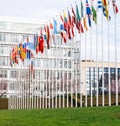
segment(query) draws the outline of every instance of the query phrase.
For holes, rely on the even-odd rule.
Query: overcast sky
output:
[[[14,17],[29,18],[30,18],[41,21],[48,21],[52,19],[52,17],[56,17],[56,15],[59,15],[59,12],[63,12],[63,10],[67,10],[67,8],[68,6],[70,10],[71,8],[70,4],[72,4],[74,8],[75,4],[75,0],[0,0],[0,16]],[[80,7],[80,0],[76,0],[77,3]],[[120,9],[120,1],[118,0],[117,1],[117,3]],[[82,0],[84,4],[86,0]],[[93,0],[96,1],[98,0]],[[85,8],[84,9],[85,11]]]
[[[32,18],[38,20],[46,20],[44,21],[51,20],[53,16],[54,17],[60,13],[58,12],[61,12],[68,7],[70,7],[70,4],[75,4],[74,0],[0,0],[0,6],[1,4],[0,11],[0,16],[4,16],[19,17]]]

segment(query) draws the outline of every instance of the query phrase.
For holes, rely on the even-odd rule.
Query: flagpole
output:
[[[40,106],[39,104],[40,109],[43,108],[43,93],[42,89],[43,91],[42,87],[42,83],[41,82],[43,81],[43,88],[44,86],[44,80],[42,80],[41,75],[42,75],[42,71],[41,73],[42,69],[41,71],[42,66],[41,62],[45,60],[42,59],[42,57],[38,57],[38,61],[40,62],[40,67],[39,69],[36,69],[36,73],[39,79],[38,81],[37,79],[37,85],[39,85],[40,89],[40,95],[39,93],[40,99],[39,97],[40,104],[39,102]],[[43,72],[44,74],[44,78],[45,76],[45,72]],[[38,70],[38,74],[37,72]],[[37,37],[38,37],[38,36],[37,35]],[[44,47],[45,47],[45,46],[44,45]],[[39,60],[40,58],[40,61]],[[42,93],[42,94],[41,95],[41,93]]]
[[[74,38],[72,38],[71,43],[71,107],[73,107],[73,77],[74,79],[73,74],[74,70],[73,72],[74,64],[74,60],[73,62],[74,58],[73,60],[74,56],[74,51],[73,44]]]
[[[109,97],[109,106],[111,106],[111,90],[110,77],[111,79],[110,72],[110,47],[109,34],[109,20],[108,23],[108,86],[109,90],[108,88],[109,92],[109,95],[108,93]],[[109,3],[108,5],[108,11],[109,9]]]
[[[75,105],[77,108],[77,85],[78,87],[77,82],[77,40],[76,42],[75,51],[76,55],[75,64],[75,76],[76,88],[76,96],[75,101],[76,101]]]
[[[51,68],[52,66],[51,73],[51,80],[52,78],[51,82],[51,86],[52,90],[51,95],[52,102],[51,105],[52,103],[52,108],[54,108],[53,103],[54,103],[53,100],[54,99],[53,90],[54,84],[53,86],[54,81],[54,77],[53,74],[54,76],[53,72],[54,68],[53,70],[54,66],[53,67],[54,60],[53,56],[54,58],[53,53],[54,46],[52,41],[52,46],[53,44],[52,48],[51,52],[52,50],[52,62],[51,66],[52,64]],[[54,40],[53,39],[53,41],[54,41]]]
[[[91,85],[90,83],[91,87],[90,90],[91,88],[91,108],[93,105],[93,91],[92,86],[93,88],[92,83],[93,85],[92,74],[92,26],[90,28],[90,69],[91,73],[90,77],[91,83],[90,81]],[[90,19],[91,21],[91,17],[90,15]],[[92,21],[91,24],[92,25]]]
[[[55,105],[56,109],[58,107],[57,104],[57,99],[58,101],[57,96],[57,44],[56,42],[55,49],[56,54],[55,57],[56,55],[55,59],[55,63],[56,65],[55,70],[56,68],[55,72],[56,74],[55,78],[55,82],[56,86],[55,84],[56,89],[55,87],[56,91],[56,98],[55,103],[56,101]],[[57,16],[56,15],[56,17],[57,17]]]
[[[63,54],[63,80],[62,78],[63,82],[63,109],[65,106],[65,97],[64,99],[65,95],[64,97],[65,89],[64,90],[65,83],[64,70],[64,47],[62,47],[63,52],[62,50]],[[63,41],[62,40],[62,42],[63,42]]]
[[[98,108],[98,17],[97,15],[97,19],[96,30],[96,105]],[[96,7],[97,5],[99,3],[96,3]],[[97,14],[98,16],[98,11]]]
[[[102,21],[102,104],[104,107],[104,55],[103,52],[104,54],[104,50],[103,41],[104,41],[103,36],[103,15],[101,13]]]
[[[58,62],[59,66],[58,67],[59,71],[58,75],[59,79],[59,108],[61,108],[61,81],[60,83],[61,77],[61,69],[60,71],[61,65],[60,67],[61,63],[61,54],[59,54],[59,61],[58,59],[59,63]],[[61,42],[59,38],[59,44],[60,42],[59,47],[60,45],[59,50],[61,53]]]
[[[118,106],[118,78],[117,80],[118,76],[118,72],[117,71],[118,71],[117,64],[117,47],[116,34],[116,12],[115,14],[115,67],[116,71],[115,75],[117,76],[115,76],[116,78],[116,82],[115,80],[116,84],[116,106]]]
[[[70,105],[68,104],[68,70],[70,69],[68,68],[68,64],[69,63],[67,58],[68,57],[68,47],[67,47],[66,51],[67,50],[67,57],[66,57],[66,60],[67,60],[67,108],[68,108],[68,105]],[[69,40],[68,39],[66,44],[68,44],[69,43]],[[69,46],[67,45],[67,46]]]
[[[79,103],[80,103],[80,107],[82,107],[82,102],[84,102],[82,101],[82,84],[83,82],[81,82],[82,79],[81,79],[82,68],[81,68],[81,57],[82,55],[81,56],[82,48],[81,48],[81,38],[82,37],[81,35],[82,33],[80,34],[80,48],[79,48],[79,59],[78,62],[79,62],[79,70],[78,70],[78,75],[79,75],[79,90],[80,92],[79,92],[80,93]],[[82,17],[83,16],[81,12],[81,20],[82,20],[83,17]],[[81,31],[81,27],[80,27],[80,31]],[[81,26],[82,26],[82,23]],[[81,23],[81,21],[80,22]],[[82,1],[81,1],[82,2]],[[82,9],[82,8],[81,9]],[[82,10],[83,11],[83,10]]]
[[[86,76],[87,76],[87,68],[86,70],[87,66],[87,45],[86,47],[87,43],[86,32],[85,30],[85,83],[86,87],[85,85],[86,90],[85,101],[85,106],[87,107],[88,106],[87,99],[88,99],[87,96],[87,86],[88,84]],[[86,16],[85,17],[86,19]]]
[[[46,88],[45,93],[46,93],[45,96],[46,97],[45,100],[45,108],[49,107],[47,106],[48,102],[47,96],[48,90],[48,75],[49,77],[48,73],[49,74],[48,70],[49,68],[48,64],[49,64],[48,52],[48,48],[47,51],[46,61],[45,62],[47,63],[46,74],[46,85],[45,90]]]

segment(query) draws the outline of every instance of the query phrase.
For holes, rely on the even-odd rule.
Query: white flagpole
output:
[[[111,106],[111,86],[110,77],[111,79],[110,70],[110,47],[109,34],[109,20],[108,22],[108,89],[109,95],[108,93],[109,97],[108,95],[109,99],[108,97],[109,101],[109,106]],[[108,5],[108,11],[109,9],[109,3]]]
[[[91,108],[93,105],[93,90],[92,87],[93,89],[92,83],[93,85],[93,81],[92,78],[93,80],[92,75],[92,71],[93,73],[92,68],[92,26],[90,28],[90,69],[91,73],[90,78],[91,81],[90,82],[91,88],[90,86],[91,92]],[[92,25],[92,21],[91,24]],[[90,16],[90,18],[91,18],[91,17]]]
[[[81,59],[82,54],[81,53],[82,53],[82,47],[81,47],[82,45],[81,45],[82,40],[81,39],[82,39],[82,35],[81,35],[82,33],[80,34],[80,46],[78,50],[79,50],[79,59],[78,59],[77,63],[79,63],[77,65],[79,64],[79,66],[78,66],[78,73],[77,73],[77,77],[79,75],[78,79],[77,79],[77,85],[79,83],[79,86],[78,87],[79,87],[79,93],[81,94],[79,96],[81,97],[79,98],[80,107],[82,107],[82,84],[83,82],[81,82],[82,79],[81,78],[83,76],[81,74],[82,73],[81,62],[82,59]],[[81,16],[81,20],[82,20],[83,17]],[[81,21],[80,21],[81,25],[82,25]],[[80,27],[80,31],[81,31],[81,27]],[[80,4],[82,1],[80,1]],[[78,81],[78,80],[80,80]],[[82,15],[82,14],[81,14]],[[77,96],[78,97],[78,96]]]
[[[96,106],[98,107],[99,106],[98,101],[98,16],[97,16],[97,20],[96,29]],[[98,3],[97,4],[98,0],[96,3],[96,7]],[[96,11],[97,15],[99,15],[98,14]]]
[[[118,74],[117,61],[117,47],[116,34],[116,12],[115,14],[115,66],[116,74],[115,72],[116,82],[115,80],[116,84],[116,106],[118,106]]]
[[[74,65],[73,62],[74,64],[73,60],[74,56],[73,52],[74,54],[73,50],[74,52],[73,48],[73,44],[74,38],[72,38],[71,43],[71,107],[73,107],[73,85],[72,87],[73,83],[73,74],[74,70],[73,72]]]
[[[101,13],[102,23],[102,106],[104,106],[104,51],[103,40],[104,42],[103,35],[103,15]]]
[[[41,68],[42,68],[42,61],[43,61],[42,57],[39,58],[39,56],[38,56],[38,60],[40,62],[40,66],[39,69],[36,68],[36,72],[38,77],[37,77],[37,80],[36,81],[38,86],[39,85],[39,90],[41,91],[39,92],[39,97],[41,97],[39,98],[39,107],[40,107],[40,109],[43,108],[43,88],[42,87],[44,85],[44,83],[41,77],[42,77],[42,72],[41,72],[42,71]],[[43,74],[44,76],[43,77],[45,76],[44,74],[45,74],[44,71]],[[39,77],[39,80],[38,80]],[[42,94],[41,94],[42,91]],[[42,84],[43,83],[43,85]],[[40,60],[40,61],[39,60]],[[39,75],[38,75],[39,74]],[[36,77],[36,76],[35,76]],[[42,86],[41,85],[42,85]]]
[[[56,42],[55,49],[56,54],[55,57],[55,65],[56,63],[55,70],[55,75],[56,73],[55,78],[55,84],[56,96],[55,103],[56,101],[55,106],[57,109],[57,99],[58,101],[57,96],[57,44]]]
[[[65,85],[65,80],[64,73],[65,75],[64,68],[64,46],[62,46],[62,53],[63,51],[62,56],[63,60],[62,65],[62,74],[63,78],[62,76],[63,89],[63,109],[65,106],[65,94],[64,96],[65,92],[65,87],[64,89]],[[63,41],[62,40],[62,42],[63,42]]]
[[[54,95],[53,93],[54,89],[53,91],[54,85],[54,75],[53,77],[54,73],[53,75],[54,68],[54,64],[53,66],[54,62],[54,57],[53,59],[54,55],[53,57],[54,50],[53,52],[54,46],[52,42],[53,47],[52,45],[52,51],[51,49],[52,53],[52,64],[51,68],[52,66],[51,73],[51,96],[52,100],[51,103],[52,101],[51,105],[52,103],[52,108],[54,108],[54,103],[53,105],[54,101]],[[54,41],[54,40],[53,39],[53,41]]]
[[[86,68],[87,68],[87,43],[86,43],[87,42],[86,33],[87,31],[85,31],[85,84],[86,86],[85,86],[85,92],[86,94],[85,94],[85,105],[87,107],[87,105],[88,103],[87,103],[87,99],[89,99],[87,98],[87,85],[88,85],[87,79],[86,76],[87,76],[87,69]],[[81,102],[83,102],[81,101]],[[86,17],[85,17],[86,18]],[[81,94],[82,95],[82,94]],[[82,103],[81,104],[82,104]]]
[[[46,61],[45,62],[47,63],[46,74],[46,91],[45,89],[46,93],[45,104],[45,108],[47,108],[48,101],[47,97],[48,89],[48,78],[49,74],[48,76],[49,72],[48,71],[49,67],[48,66],[49,62],[48,53],[48,48],[47,51]]]
[[[50,89],[51,81],[50,80],[51,76],[50,72],[51,74],[51,58],[49,58],[49,63],[48,61],[49,65],[49,70],[48,68],[49,72],[48,70],[49,74],[48,72],[49,76],[48,74],[48,80],[49,86],[48,84],[49,88],[49,92],[48,97],[49,95],[48,100],[48,108],[50,108],[50,102],[51,104],[50,99]],[[49,57],[51,57],[51,52],[50,55]],[[51,51],[51,50],[50,49],[50,51]]]
[[[65,60],[66,58],[66,64],[67,62],[66,66],[67,64],[66,68],[67,66],[66,73],[66,77],[67,75],[66,81],[67,93],[66,92],[67,96],[67,109],[68,107],[68,68],[69,70],[68,65],[68,55],[67,57],[68,53],[68,46],[66,49],[67,54]],[[70,43],[69,42],[69,41],[68,39],[66,44]]]

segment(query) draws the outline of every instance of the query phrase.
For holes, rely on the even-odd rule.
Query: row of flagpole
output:
[[[116,85],[116,105],[118,105],[118,93],[117,72],[117,51],[116,34],[116,14],[115,16],[115,65]],[[103,34],[103,16],[101,13],[102,23],[102,38],[101,45],[102,52],[101,50],[102,56],[102,86],[104,92],[104,55],[104,50],[103,41],[104,43]],[[109,105],[111,105],[111,100],[110,83],[110,63],[110,54],[109,36],[109,21],[108,24],[108,57],[109,77]],[[92,28],[90,28],[90,69],[92,75],[92,38]],[[77,100],[78,88],[78,71],[77,71],[78,69],[75,69],[75,73],[76,77],[75,76],[76,90],[76,106],[77,108],[77,104],[78,98]],[[67,82],[65,83],[67,86],[67,108],[68,106],[68,74],[70,72],[64,70],[64,57],[63,59],[63,77],[64,79],[64,74],[67,73]],[[97,39],[98,41],[97,33],[96,34],[96,62],[97,74],[98,72],[98,57],[97,59],[98,53],[98,46]],[[91,102],[91,106],[93,106],[92,85],[92,76],[91,74],[90,76],[90,82]],[[56,109],[58,105],[56,104],[58,103],[57,96],[57,88],[58,84],[57,77],[55,81],[56,91],[56,98],[55,105]],[[50,97],[48,101],[44,102],[45,99],[43,97],[43,106],[41,107],[45,108],[43,107],[47,108],[47,104],[49,101],[49,108],[50,106]],[[46,80],[48,77],[48,81],[49,80],[48,76],[50,76],[50,71],[49,66],[47,66],[46,70]],[[80,72],[79,80],[80,84],[80,92],[78,93],[81,93],[82,89],[81,77],[82,76]],[[85,34],[85,58],[87,58],[86,55],[86,48],[87,44],[86,43],[87,40],[86,36],[86,32]],[[56,64],[55,73],[60,72],[60,70],[57,71],[57,53],[56,54],[56,58],[55,60]],[[105,95],[103,91],[102,98],[102,104],[104,107],[105,103],[104,104],[105,98],[104,100]],[[24,103],[23,99],[19,99],[17,100],[21,100],[18,108],[22,108],[22,104]],[[79,61],[77,60],[76,60],[72,62],[74,62],[74,68],[78,68],[77,63]],[[45,81],[47,82],[42,86],[49,86],[49,90],[50,88],[50,82]],[[99,103],[98,98],[98,89],[97,92],[96,97],[97,95],[96,105],[98,106]],[[79,68],[81,70],[81,49],[79,49],[80,51],[79,53],[80,57],[80,68]],[[51,62],[50,61],[48,55],[45,57],[49,60],[45,62],[48,62],[47,65]],[[86,107],[87,105],[87,86],[86,87]],[[65,106],[65,102],[64,97],[65,97],[63,94],[63,106]],[[26,84],[20,81],[22,80],[20,80],[19,87],[19,89],[22,84]],[[96,78],[97,80],[97,89],[98,87],[98,74]],[[83,101],[82,100],[82,95],[80,94],[80,101]],[[80,47],[78,48],[81,48],[81,35],[80,38]],[[96,25],[96,33],[97,31],[98,33],[98,28]],[[56,53],[57,51],[57,46],[55,46],[55,47]],[[77,49],[77,44],[72,46],[76,46],[75,49],[76,49]],[[68,59],[67,61],[67,69],[68,67]],[[40,68],[39,72],[41,73],[41,67]],[[28,101],[28,107],[29,109],[29,105],[30,105]],[[41,78],[41,74],[40,75],[39,78],[40,79]],[[31,81],[29,80],[30,82],[29,84],[31,85]],[[85,70],[87,67],[88,66],[85,66]],[[39,79],[40,82],[40,86],[41,86],[41,82]],[[86,84],[87,85],[87,82],[83,82]],[[85,59],[85,63],[86,61],[88,59]],[[63,87],[63,92],[64,90],[64,85]],[[13,98],[12,100],[15,102]],[[60,106],[60,102],[59,100],[59,104]],[[21,76],[21,73],[20,71],[20,75]],[[29,79],[31,78],[31,74],[30,77]],[[74,43],[72,42],[71,42],[72,44]],[[21,94],[24,95],[24,94],[25,93]],[[28,72],[30,75],[29,71]],[[60,96],[59,99],[60,101]],[[82,103],[81,105],[82,108]],[[22,78],[20,77],[20,79]],[[20,88],[19,90],[21,90]],[[30,98],[29,100],[31,100]],[[79,102],[81,103],[83,102]],[[44,104],[45,102],[45,106]],[[64,81],[63,82],[64,84]],[[71,84],[72,86],[72,83]],[[60,86],[59,87],[60,89]],[[46,95],[47,97],[47,94]]]

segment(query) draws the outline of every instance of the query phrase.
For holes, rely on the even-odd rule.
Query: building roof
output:
[[[43,26],[43,23],[35,20],[36,19],[25,19],[21,18],[7,17],[0,17],[0,31],[5,32],[12,32],[27,33],[36,33],[39,29],[39,28]]]

